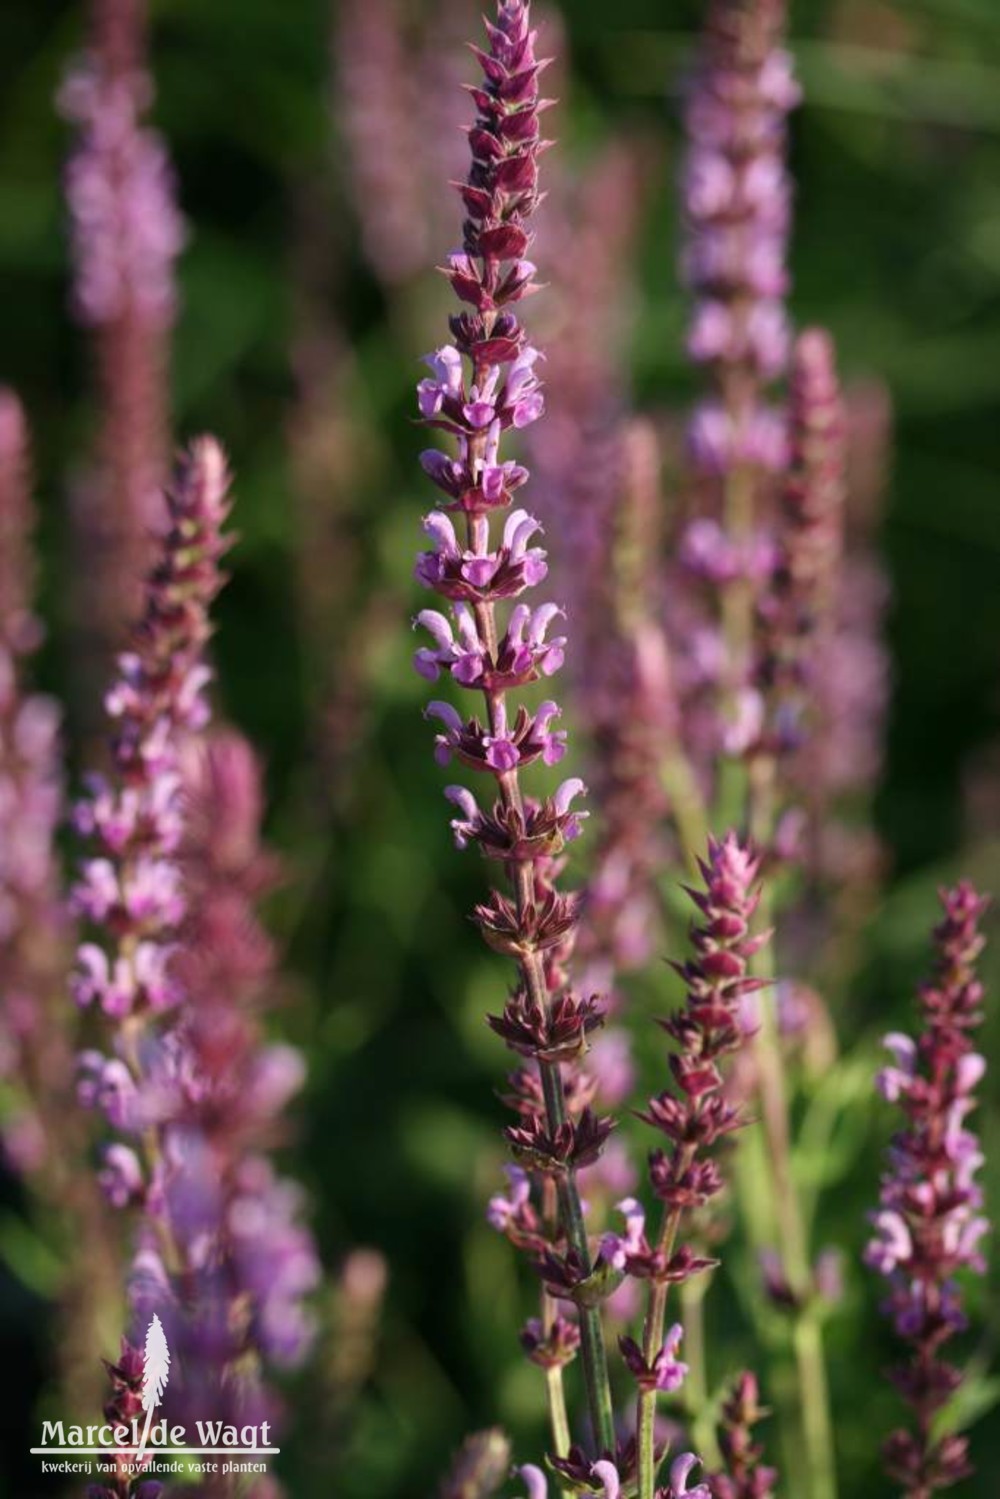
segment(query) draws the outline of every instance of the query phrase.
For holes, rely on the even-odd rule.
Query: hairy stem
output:
[[[598,1449],[615,1450],[613,1415],[604,1336],[599,1308],[580,1306],[581,1355],[591,1424]],[[568,1171],[560,1177],[557,1186],[561,1224],[569,1244],[579,1258],[586,1274],[592,1268],[582,1207],[574,1172]],[[563,1085],[559,1063],[539,1063],[549,1132],[554,1135],[565,1121]],[[525,952],[518,964],[523,985],[535,1009],[547,1014],[550,1004],[542,960],[538,952]],[[508,866],[519,916],[525,918],[534,905],[533,869],[530,861],[516,860]],[[517,773],[515,769],[497,776],[499,795],[506,810],[523,814],[523,798]],[[497,648],[497,630],[494,604],[482,603],[475,607],[477,626],[488,651],[494,655]],[[484,698],[491,731],[501,733],[504,717],[503,694],[485,690]],[[489,523],[483,518],[470,518],[468,530],[470,546],[480,553],[489,548]]]
[[[640,1389],[637,1398],[636,1429],[637,1434],[639,1499],[654,1499],[656,1474],[655,1451],[656,1390]],[[662,1346],[669,1285],[663,1281],[654,1281],[651,1285],[643,1331],[642,1350],[647,1365],[651,1364]],[[657,1251],[667,1259],[672,1255],[683,1211],[679,1206],[665,1210],[656,1246]],[[694,1157],[693,1147],[685,1145],[682,1149],[681,1163],[677,1173],[680,1177],[689,1169]]]

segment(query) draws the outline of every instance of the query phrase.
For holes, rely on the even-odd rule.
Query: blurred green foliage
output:
[[[329,122],[329,7],[321,0],[166,0],[154,6],[158,121],[170,139],[193,237],[182,267],[183,301],[174,375],[177,434],[213,429],[229,444],[238,478],[240,544],[218,620],[221,706],[259,745],[269,769],[272,835],[288,860],[289,880],[273,914],[290,950],[286,1032],[307,1048],[312,1072],[291,1161],[312,1190],[323,1254],[330,1267],[355,1243],[382,1249],[392,1276],[377,1361],[336,1473],[330,1471],[320,1379],[288,1394],[303,1415],[286,1454],[291,1492],[365,1499],[426,1495],[466,1429],[501,1418],[529,1457],[542,1441],[537,1383],[513,1346],[528,1300],[509,1252],[482,1224],[482,1206],[498,1175],[500,1107],[492,1095],[504,1061],[481,1021],[504,981],[501,964],[483,955],[464,916],[482,885],[475,859],[455,857],[408,658],[412,555],[427,494],[413,463],[420,440],[408,422],[417,360],[446,306],[430,272],[406,318],[387,303],[364,265]],[[1000,865],[1000,821],[965,816],[964,778],[1000,728],[1000,512],[996,455],[1000,410],[1000,9],[995,0],[799,0],[791,24],[808,96],[793,133],[798,219],[793,256],[796,316],[832,327],[848,374],[883,376],[896,405],[897,441],[891,496],[881,540],[894,585],[890,629],[896,683],[878,825],[893,854],[892,887],[867,927],[862,975],[835,1018],[843,1043],[862,1048],[826,1085],[850,1100],[847,1129],[799,1161],[805,1178],[824,1181],[817,1242],[835,1239],[850,1253],[845,1301],[829,1330],[845,1495],[884,1495],[875,1440],[898,1416],[894,1395],[877,1377],[891,1350],[875,1315],[877,1293],[857,1262],[887,1123],[864,1084],[880,1030],[902,1019],[923,960],[936,883],[962,866],[989,887]],[[66,316],[67,268],[58,186],[65,135],[50,102],[63,66],[81,40],[82,4],[7,0],[0,11],[0,377],[20,390],[35,425],[50,642],[44,664],[47,686],[63,689],[74,648],[66,613],[65,485],[92,437],[84,343]],[[567,149],[582,155],[614,131],[633,131],[658,142],[659,178],[642,237],[642,300],[632,354],[638,403],[647,408],[683,404],[693,387],[680,350],[684,310],[674,277],[677,79],[698,13],[691,0],[572,0],[567,15],[573,58]],[[331,256],[320,300],[353,351],[338,421],[371,434],[347,500],[348,578],[333,570],[330,636],[310,638],[300,605],[301,527],[288,448],[296,396],[290,352],[299,334],[295,230],[304,196]],[[0,1282],[7,1359],[29,1371],[0,1411],[9,1475],[0,1492],[24,1496],[33,1480],[24,1465],[30,1403],[45,1383],[51,1326],[15,1272],[27,1248],[14,1223],[0,1238],[11,1268]],[[363,699],[337,721],[334,772],[316,745],[323,683],[354,667],[363,656]],[[709,1303],[714,1379],[747,1350],[731,1298]],[[975,1496],[1000,1493],[997,1410],[977,1425]],[[985,1382],[995,1365],[997,1271],[978,1308],[992,1317],[974,1349]],[[1000,1122],[995,1094],[985,1127],[994,1215],[1000,1200]],[[663,995],[659,973],[639,987],[636,1032]],[[360,633],[348,627],[374,596],[389,612]],[[997,1007],[989,1020],[991,1055],[1000,1055]]]

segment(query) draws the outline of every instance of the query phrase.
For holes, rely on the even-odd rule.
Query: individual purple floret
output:
[[[942,1356],[942,1347],[966,1326],[957,1274],[962,1271],[985,1272],[980,1242],[990,1226],[982,1211],[984,1194],[976,1179],[983,1158],[978,1139],[967,1124],[976,1103],[975,1091],[986,1069],[985,1057],[973,1049],[972,1032],[980,1025],[983,990],[975,965],[985,942],[978,925],[989,902],[965,882],[940,894],[945,916],[934,932],[936,959],[932,976],[919,990],[919,1012],[924,1027],[916,1040],[897,1032],[884,1038],[893,1060],[878,1076],[879,1092],[902,1111],[906,1125],[892,1140],[866,1262],[889,1280],[890,1294],[885,1306],[898,1336],[909,1345],[909,1360],[893,1370],[893,1380],[915,1417],[915,1430],[898,1430],[884,1445],[885,1469],[911,1499],[924,1499],[971,1473],[965,1436],[938,1430],[934,1418],[962,1382],[962,1372]]]
[[[141,603],[141,580],[153,558],[152,533],[164,523],[161,496],[169,454],[168,377],[169,339],[177,305],[173,270],[187,233],[176,204],[173,174],[163,139],[143,121],[154,95],[146,60],[147,0],[91,0],[86,54],[71,68],[58,96],[61,112],[75,126],[75,137],[64,175],[74,265],[73,306],[77,319],[90,333],[97,389],[98,437],[90,469],[75,482],[72,498],[77,539],[76,610],[81,712],[95,701]]]
[[[683,1453],[672,1461],[669,1471],[669,1482],[666,1488],[658,1491],[656,1499],[713,1499],[711,1488],[708,1483],[693,1481],[693,1471],[700,1466],[700,1459],[692,1453]]]
[[[597,1159],[612,1123],[593,1114],[570,1067],[600,1019],[600,1007],[565,990],[557,955],[572,939],[578,904],[553,883],[563,845],[579,833],[581,815],[572,804],[584,787],[573,777],[540,802],[525,797],[519,774],[534,761],[555,765],[565,750],[557,703],[510,706],[509,693],[557,670],[564,648],[555,605],[515,603],[548,572],[537,521],[527,510],[511,508],[514,494],[529,478],[526,469],[500,452],[504,434],[532,425],[543,413],[539,352],[528,343],[515,309],[535,288],[528,221],[537,204],[540,134],[539,61],[527,3],[500,0],[495,23],[487,22],[488,50],[475,49],[485,80],[471,91],[478,115],[469,132],[472,167],[460,191],[465,210],[462,245],[449,256],[444,271],[464,310],[450,319],[452,340],[425,360],[430,373],[418,385],[418,409],[425,424],[452,439],[453,452],[425,451],[422,466],[444,497],[424,524],[432,546],[418,558],[417,579],[453,605],[452,612],[425,611],[416,621],[428,633],[415,664],[428,677],[447,670],[456,686],[482,694],[484,718],[467,718],[449,703],[433,702],[427,711],[438,721],[437,754],[490,777],[497,799],[485,809],[464,786],[446,792],[459,812],[452,824],[459,847],[472,842],[506,869],[511,891],[495,891],[475,914],[487,942],[517,962],[520,983],[494,1027],[529,1064],[511,1081],[518,1122],[507,1133],[514,1153],[538,1186],[537,1228],[525,1245],[541,1266],[551,1254],[578,1285],[592,1265],[575,1173]],[[593,1303],[579,1306],[579,1329],[592,1426],[601,1446],[614,1442],[600,1316]],[[562,1433],[561,1394],[549,1379],[554,1431]],[[543,1319],[546,1338],[556,1327],[549,1302]]]

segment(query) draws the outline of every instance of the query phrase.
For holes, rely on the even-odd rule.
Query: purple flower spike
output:
[[[485,80],[470,90],[478,114],[468,133],[472,164],[459,190],[464,210],[462,242],[442,267],[462,308],[450,318],[450,341],[431,354],[416,393],[420,418],[448,444],[448,451],[426,450],[420,464],[446,499],[423,523],[431,546],[418,557],[416,578],[451,607],[422,610],[416,622],[431,638],[416,652],[415,668],[432,682],[445,670],[459,688],[481,694],[482,720],[435,700],[426,712],[438,722],[435,757],[490,776],[495,800],[487,810],[466,787],[451,786],[446,793],[459,812],[451,824],[459,848],[472,843],[504,866],[511,890],[494,892],[474,913],[487,943],[517,961],[519,983],[503,1017],[493,1017],[494,1027],[529,1064],[512,1079],[518,1123],[506,1132],[522,1169],[511,1180],[511,1196],[491,1199],[489,1220],[542,1266],[550,1255],[573,1260],[558,1273],[586,1278],[591,1258],[575,1172],[596,1162],[612,1125],[588,1109],[587,1088],[573,1068],[600,1011],[568,990],[561,958],[572,946],[579,903],[555,889],[556,861],[587,815],[572,806],[584,785],[572,776],[541,801],[527,795],[520,778],[534,762],[555,766],[565,754],[566,734],[555,726],[562,710],[553,699],[530,709],[510,696],[541,677],[551,678],[563,664],[567,640],[554,632],[561,606],[523,599],[548,573],[539,520],[512,501],[529,472],[500,455],[504,438],[537,422],[545,410],[539,373],[542,357],[519,322],[518,306],[535,288],[529,221],[539,201],[538,161],[541,151],[539,77],[543,67],[525,0],[499,0],[495,21],[486,21],[488,48],[473,48]],[[580,1306],[580,1338],[592,1425],[603,1446],[612,1445],[613,1429],[598,1308]],[[528,1354],[545,1367],[556,1367],[576,1350],[567,1338],[555,1350],[548,1335],[532,1340]],[[541,1225],[531,1205],[532,1187],[548,1199],[557,1178],[558,1216]],[[544,1480],[537,1470],[525,1469],[524,1480],[544,1494]]]
[[[705,28],[701,61],[689,89],[686,117],[689,145],[682,186],[688,230],[681,271],[697,298],[687,344],[691,359],[712,366],[724,391],[733,377],[742,382],[749,397],[701,412],[693,436],[693,451],[701,467],[719,474],[741,463],[771,469],[779,453],[763,431],[770,414],[759,402],[759,387],[784,372],[791,340],[782,301],[788,286],[785,258],[791,207],[791,187],[785,165],[785,118],[799,100],[788,55],[779,46],[784,11],[777,2],[743,7],[730,0],[712,0]]]
[[[840,394],[833,341],[825,331],[814,327],[801,334],[795,344],[790,393],[791,448],[789,473],[784,488],[777,532],[777,552],[769,588],[759,601],[761,686],[771,697],[770,743],[777,752],[799,749],[811,729],[815,732],[817,677],[822,667],[820,648],[829,638],[842,552],[846,487],[846,421]]]
[[[96,851],[82,866],[73,897],[77,909],[102,931],[108,945],[82,944],[74,990],[79,1003],[95,1003],[116,1017],[171,1008],[179,997],[168,976],[167,962],[184,907],[176,858],[182,830],[179,756],[185,736],[202,726],[205,716],[203,693],[209,674],[201,657],[210,634],[208,608],[222,582],[218,563],[226,547],[220,529],[228,511],[228,476],[224,455],[214,440],[206,438],[194,443],[179,466],[167,499],[171,522],[160,563],[149,579],[146,613],[136,633],[135,649],[120,658],[120,678],[108,697],[108,708],[117,725],[113,744],[114,782],[95,776],[76,817],[90,832]]]
[[[186,240],[186,225],[177,208],[173,170],[162,138],[144,122],[155,92],[147,64],[147,6],[128,0],[106,0],[92,6],[86,54],[73,65],[59,92],[58,107],[75,129],[64,180],[74,266],[73,306],[78,322],[88,330],[99,400],[98,447],[72,495],[79,553],[74,571],[84,680],[81,701],[94,700],[142,603],[141,582],[154,557],[153,537],[164,524],[161,494],[169,460],[169,346],[177,299],[173,268]]]
[[[170,520],[158,563],[147,580],[146,609],[106,703],[113,727],[111,776],[93,778],[75,821],[97,847],[82,867],[74,902],[96,930],[80,947],[74,989],[79,1002],[102,1010],[114,1057],[89,1050],[79,1058],[79,1096],[125,1138],[107,1145],[99,1180],[108,1200],[120,1210],[132,1209],[136,1230],[129,1295],[133,1324],[141,1336],[154,1311],[162,1319],[170,1346],[185,1367],[185,1381],[168,1395],[170,1410],[238,1421],[268,1408],[257,1370],[261,1362],[294,1365],[308,1346],[312,1327],[303,1302],[320,1275],[311,1240],[301,1225],[300,1192],[276,1176],[265,1154],[278,1113],[302,1080],[302,1062],[290,1047],[265,1044],[256,1015],[272,960],[270,944],[254,918],[253,901],[275,879],[271,861],[259,851],[260,783],[252,753],[233,735],[205,744],[209,608],[221,585],[229,482],[225,457],[215,440],[203,437],[182,456],[166,499]]]
[[[962,1382],[962,1373],[942,1356],[942,1346],[966,1325],[954,1276],[961,1270],[985,1271],[979,1243],[990,1226],[982,1212],[983,1194],[975,1178],[983,1159],[978,1140],[965,1121],[977,1102],[971,1093],[985,1072],[985,1059],[973,1049],[971,1034],[980,1024],[983,989],[974,966],[984,944],[978,923],[988,903],[966,882],[941,894],[945,917],[934,932],[936,959],[932,978],[920,988],[919,1005],[923,1029],[915,1042],[896,1032],[884,1038],[895,1062],[878,1076],[880,1093],[900,1108],[906,1122],[892,1142],[865,1262],[889,1280],[890,1292],[885,1307],[899,1337],[909,1345],[909,1360],[893,1372],[893,1381],[914,1414],[916,1430],[896,1430],[883,1448],[886,1472],[909,1493],[931,1494],[954,1484],[971,1471],[964,1435],[932,1433],[934,1418]]]
[[[723,1405],[719,1433],[719,1442],[725,1465],[724,1470],[714,1475],[711,1484],[712,1499],[772,1499],[778,1476],[776,1470],[762,1464],[763,1447],[753,1436],[754,1427],[768,1415],[768,1411],[760,1406],[757,1377],[749,1371],[738,1376]]]
[[[51,699],[29,691],[32,660],[43,639],[43,629],[33,610],[34,568],[27,426],[21,405],[12,392],[0,388],[0,1074],[8,1101],[0,1126],[4,1154],[10,1167],[30,1177],[76,1155],[71,1112],[65,1105],[72,1098],[73,1062],[61,997],[68,934],[62,906],[56,832],[63,810],[59,709]]]
[[[675,1326],[663,1337],[668,1290],[717,1264],[678,1239],[684,1215],[703,1206],[722,1189],[722,1176],[710,1153],[719,1140],[743,1125],[737,1102],[724,1092],[723,1058],[740,1050],[747,1043],[743,1019],[747,998],[762,986],[749,972],[750,960],[770,938],[767,932],[751,935],[751,923],[759,901],[759,857],[731,833],[721,840],[710,839],[707,859],[699,862],[705,888],[688,890],[699,914],[690,936],[695,955],[686,962],[673,965],[688,986],[684,1006],[660,1024],[677,1045],[669,1060],[674,1086],[651,1099],[642,1119],[665,1136],[669,1148],[655,1151],[650,1158],[651,1185],[664,1206],[660,1229],[651,1243],[633,1203],[624,1203],[629,1233],[612,1251],[626,1274],[650,1282],[650,1294],[641,1348],[627,1337],[620,1341],[623,1356],[638,1385],[639,1468],[644,1492],[652,1492],[655,1468],[653,1444],[656,1400],[659,1389],[677,1389],[687,1370],[676,1358],[681,1330]],[[675,1462],[667,1495],[709,1492],[705,1484],[688,1491],[686,1458]]]

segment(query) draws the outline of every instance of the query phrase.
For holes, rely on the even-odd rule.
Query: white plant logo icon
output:
[[[158,1316],[154,1314],[147,1330],[144,1351],[144,1367],[141,1398],[146,1417],[138,1454],[140,1461],[144,1453],[154,1412],[161,1399],[169,1378],[170,1355],[164,1331]]]

